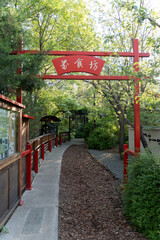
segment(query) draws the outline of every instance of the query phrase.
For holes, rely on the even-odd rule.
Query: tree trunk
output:
[[[143,133],[143,128],[141,125],[140,132],[140,136],[141,142],[144,148],[148,148],[150,153],[151,153],[150,149],[149,148],[146,140]]]
[[[142,144],[144,148],[148,148],[148,145],[143,133],[143,128],[141,124],[140,129],[140,139]],[[131,126],[134,130],[134,124],[131,122],[126,118],[127,119],[125,119],[129,126]]]

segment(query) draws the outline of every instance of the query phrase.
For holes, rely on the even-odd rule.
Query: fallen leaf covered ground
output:
[[[122,204],[120,186],[120,181],[117,179],[107,170],[90,155],[84,145],[71,145],[65,152],[63,156],[60,180],[60,191],[59,214],[59,240],[132,240],[145,240],[146,238],[134,231],[134,228],[127,223],[122,211]]]

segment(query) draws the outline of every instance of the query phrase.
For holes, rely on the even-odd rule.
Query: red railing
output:
[[[137,153],[128,149],[128,145],[126,144],[124,144],[123,147],[123,153],[124,151],[123,160],[123,182],[125,185],[128,181],[128,155],[135,156],[137,155]]]
[[[70,141],[70,133],[68,132],[60,132],[59,135],[59,140],[62,145],[62,142]]]
[[[45,153],[48,149],[51,153],[53,147],[56,146],[57,148],[58,144],[58,140],[55,134],[45,134],[29,141],[27,145],[27,150],[23,151],[22,153],[22,157],[27,156],[27,162],[26,173],[27,171],[26,178],[26,188],[27,190],[31,190],[32,188],[31,183],[32,185],[32,169],[34,169],[35,173],[38,173],[39,160],[40,158],[44,161]],[[62,142],[61,137],[60,138],[59,143],[61,146]]]

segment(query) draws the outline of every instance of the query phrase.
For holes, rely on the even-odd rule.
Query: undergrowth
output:
[[[128,182],[125,187],[123,194],[123,209],[126,216],[130,221],[136,228],[136,230],[144,234],[148,239],[153,240],[160,240],[160,157],[152,155],[148,152],[140,155],[140,157],[135,159],[129,167],[129,178]]]
[[[109,149],[118,144],[119,142],[119,129],[113,125],[109,123],[108,122],[105,126],[98,124],[100,125],[95,128],[92,124],[88,124],[85,129],[85,135],[88,131],[87,137],[86,135],[85,138],[88,148],[93,149],[98,149],[100,150]]]

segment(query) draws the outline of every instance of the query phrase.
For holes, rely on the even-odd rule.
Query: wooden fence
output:
[[[60,131],[59,136],[62,140],[62,142],[70,141],[70,132],[61,132]]]
[[[23,136],[23,143],[22,154],[18,153],[14,155],[14,159],[16,156],[16,160],[11,164],[5,166],[3,170],[0,171],[0,178],[1,182],[0,187],[1,192],[0,201],[0,229],[9,218],[12,213],[17,206],[22,204],[21,193],[27,190],[32,190],[32,182],[33,178],[32,176],[32,172],[38,173],[38,169],[41,161],[43,161],[45,156],[46,150],[51,152],[53,147],[60,145],[65,141],[68,140],[67,134],[60,133],[59,140],[54,133],[48,134],[37,137],[37,138],[26,141],[26,136]],[[22,157],[22,166],[20,169],[20,160]],[[7,182],[8,176],[7,174],[10,174],[9,177],[10,180],[9,183]],[[11,189],[11,193],[10,193],[8,189]]]
[[[69,139],[69,133],[65,132],[66,133],[61,132],[59,135],[59,139],[57,138],[55,134],[46,134],[38,137],[34,139],[28,141],[27,146],[27,150],[22,153],[23,158],[24,157],[27,156],[26,159],[26,168],[22,168],[22,176],[24,176],[26,173],[26,178],[23,177],[22,179],[22,184],[23,188],[22,191],[26,190],[24,189],[30,190],[32,189],[31,185],[32,181],[32,170],[34,170],[36,174],[37,172],[38,174],[39,161],[40,159],[44,160],[44,157],[45,153],[47,150],[51,152],[52,148],[55,146],[62,145],[62,142],[68,141]]]
[[[47,134],[38,137],[34,139],[29,140],[27,144],[27,150],[22,153],[23,158],[24,157],[26,156],[26,168],[23,168],[22,171],[22,176],[26,175],[26,178],[22,178],[22,184],[23,190],[22,188],[23,192],[25,189],[30,190],[32,189],[31,185],[32,181],[32,170],[34,170],[36,174],[37,172],[38,174],[39,161],[40,159],[44,160],[44,157],[45,153],[47,150],[51,152],[52,148],[58,144],[58,140],[55,134]]]

